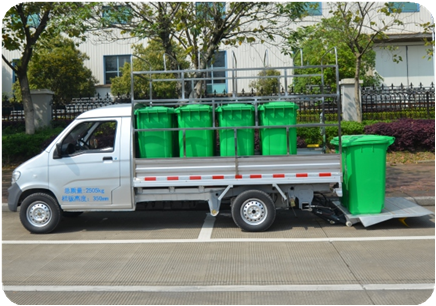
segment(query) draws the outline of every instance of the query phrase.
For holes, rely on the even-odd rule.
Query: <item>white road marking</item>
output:
[[[217,218],[213,217],[209,212],[206,216],[203,226],[199,234],[198,239],[199,240],[205,241],[209,241],[211,239],[212,231],[213,233],[214,224],[216,219]]]
[[[396,290],[434,290],[435,283],[422,283],[420,284],[347,284],[327,285],[323,284],[315,285],[234,285],[200,286],[34,286],[30,285],[16,286],[3,286],[3,291],[30,292],[120,292],[185,292],[266,292],[309,291],[357,291]]]
[[[138,244],[150,244],[173,243],[241,243],[245,242],[252,243],[267,242],[274,243],[278,243],[282,242],[287,243],[334,242],[354,242],[377,241],[399,241],[422,240],[435,240],[435,236],[388,236],[384,237],[342,237],[320,238],[234,238],[212,239],[146,239],[140,240],[136,239],[128,240],[3,240],[2,245],[30,245],[39,244],[43,245],[60,244]]]

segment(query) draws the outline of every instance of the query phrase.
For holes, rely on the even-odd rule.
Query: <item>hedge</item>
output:
[[[63,129],[62,127],[53,129],[51,128],[46,128],[38,131],[33,135],[29,135],[23,132],[18,132],[20,133],[2,135],[2,164],[6,164],[24,161],[42,152],[45,148]]]
[[[342,135],[350,135],[373,134],[394,136],[397,140],[388,148],[393,151],[407,151],[414,152],[420,150],[435,152],[435,119],[401,119],[392,122],[385,122],[365,121],[361,123],[353,122],[341,122],[341,129]],[[46,128],[37,132],[33,135],[28,135],[24,133],[19,125],[4,126],[2,138],[2,163],[7,164],[17,162],[21,162],[38,154],[62,131],[67,122],[54,128]],[[305,147],[310,144],[322,144],[322,136],[319,128],[315,127],[303,127],[297,129],[298,141],[298,147]],[[326,127],[326,136],[328,146],[333,138],[337,136],[338,132],[338,127]],[[255,139],[257,149],[259,145],[259,139]]]

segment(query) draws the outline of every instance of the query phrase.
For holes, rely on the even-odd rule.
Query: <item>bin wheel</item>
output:
[[[48,233],[54,230],[57,226],[61,218],[61,210],[56,200],[51,195],[44,193],[34,193],[25,198],[21,205],[20,212],[20,220],[23,226],[32,233]]]
[[[267,230],[274,222],[276,215],[276,211],[274,203],[269,195],[262,191],[256,190],[248,190],[238,195],[231,206],[232,217],[236,225],[244,231],[257,232]]]

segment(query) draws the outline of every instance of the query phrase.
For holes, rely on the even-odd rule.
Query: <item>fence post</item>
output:
[[[341,92],[342,110],[342,115],[343,121],[358,121],[357,112],[355,104],[355,95],[354,90],[355,80],[352,78],[348,78],[346,79],[342,79],[339,83],[340,88]],[[361,99],[361,88],[359,85],[359,94]],[[360,106],[362,111],[362,101],[360,98]],[[362,85],[364,81],[359,81],[360,85]]]
[[[52,105],[54,92],[47,89],[38,89],[36,90],[31,90],[32,101],[34,106],[35,113],[34,124],[36,129],[47,126],[49,125],[52,119]]]

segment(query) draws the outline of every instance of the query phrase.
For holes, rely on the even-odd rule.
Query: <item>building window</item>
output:
[[[204,18],[213,19],[215,14],[215,13],[219,12],[222,16],[223,19],[225,17],[226,9],[226,3],[224,2],[197,2],[195,3],[196,9],[196,14],[198,18]]]
[[[322,14],[322,3],[320,2],[308,2],[304,5],[306,6],[306,11],[309,16],[321,16]]]
[[[120,5],[118,6],[104,6],[102,10],[103,10],[102,15],[102,19],[109,24],[113,25],[114,24],[126,24],[131,20],[132,16],[131,10],[128,6],[124,6]]]
[[[27,16],[27,20],[26,25],[30,28],[35,28],[35,29],[39,26],[40,22],[40,18],[38,14],[31,14]],[[13,15],[11,16],[12,20],[11,21],[13,26],[20,25],[21,27],[21,21],[20,17],[16,15]]]
[[[221,94],[227,92],[227,83],[225,78],[227,73],[224,71],[213,71],[207,76],[211,78],[206,81],[207,87],[207,93],[212,94],[212,93]],[[214,61],[208,64],[208,69],[221,68],[226,68],[226,51],[219,51],[214,57]],[[215,79],[220,78],[222,79]]]
[[[28,16],[27,21],[27,25],[32,28],[36,28],[35,29],[39,26],[40,22],[40,19],[38,14],[32,14]]]
[[[121,71],[123,67],[126,62],[130,62],[130,55],[117,55],[113,56],[104,56],[104,83],[107,84],[111,84],[111,78],[118,77],[122,76],[122,71]]]
[[[18,80],[17,78],[17,74],[16,76],[15,70],[12,70],[12,84],[13,84]],[[11,62],[11,63],[14,68],[18,66],[17,65],[19,61],[19,59],[13,59]]]
[[[392,9],[393,8],[399,10],[401,10],[401,13],[408,13],[419,12],[420,10],[419,4],[414,2],[391,2],[390,4]]]

